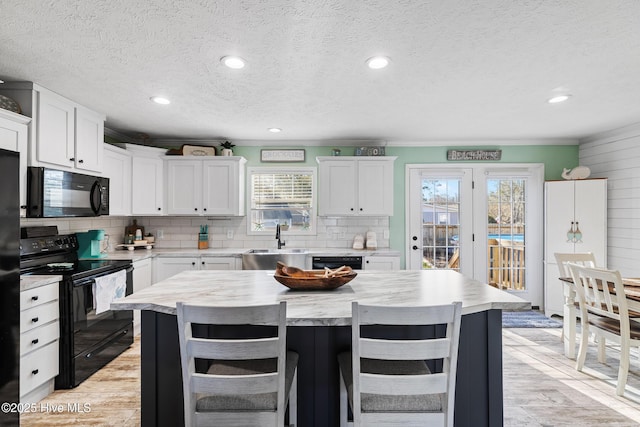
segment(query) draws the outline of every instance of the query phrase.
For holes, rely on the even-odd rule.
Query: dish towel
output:
[[[94,304],[96,315],[104,312],[110,310],[110,304],[113,300],[124,297],[126,293],[126,270],[120,270],[118,272],[95,278],[95,282],[93,286]]]

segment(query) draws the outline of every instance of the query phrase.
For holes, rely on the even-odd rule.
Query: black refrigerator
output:
[[[20,279],[19,260],[20,230],[19,207],[19,153],[0,149],[0,402],[3,406],[0,412],[0,426],[19,426],[19,416],[16,405],[19,401],[19,347],[20,341],[19,321],[20,311],[19,307]]]

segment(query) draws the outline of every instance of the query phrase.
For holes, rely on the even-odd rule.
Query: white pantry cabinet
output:
[[[132,202],[131,211],[132,215],[160,215],[164,214],[164,165],[163,158],[166,150],[150,147],[137,146],[130,144],[126,144],[126,148],[132,155],[132,181],[131,194]]]
[[[131,215],[132,183],[132,155],[126,150],[109,144],[105,144],[104,149],[104,167],[103,176],[109,178],[109,214],[125,216]]]
[[[8,111],[0,108],[0,148],[6,150],[15,151],[20,153],[19,167],[20,199],[20,217],[26,217],[26,184],[27,154],[28,138],[30,118],[25,116]]]
[[[104,116],[32,82],[6,82],[0,89],[0,93],[15,99],[20,105],[24,114],[32,118],[32,126],[29,138],[29,150],[28,165],[48,167],[88,174],[101,173],[104,137]]]
[[[167,173],[166,193],[167,197],[167,214],[172,215],[210,215],[240,216],[245,214],[245,199],[244,195],[245,183],[245,168],[246,160],[242,157],[210,157],[206,158],[190,156],[174,156],[166,159]]]
[[[607,264],[607,179],[587,179],[585,180],[550,181],[545,183],[545,228],[544,232],[545,246],[544,252],[545,262],[545,290],[544,305],[545,315],[550,316],[554,314],[564,315],[565,299],[563,293],[563,287],[558,278],[559,273],[554,254],[559,253],[573,253],[592,252],[596,257],[596,266],[606,268]],[[580,229],[581,236],[573,235],[570,230]]]
[[[352,156],[339,157],[316,157],[319,165],[318,192],[319,198],[318,215],[323,216],[393,216],[393,182],[395,157],[366,157]]]

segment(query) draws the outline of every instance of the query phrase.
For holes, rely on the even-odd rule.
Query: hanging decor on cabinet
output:
[[[572,169],[563,168],[563,172],[561,176],[566,180],[572,180],[585,179],[589,177],[591,172],[589,168],[585,166],[579,166]]]
[[[567,233],[567,242],[570,243],[582,243],[582,233],[579,228],[579,223],[577,222],[573,222],[572,220],[570,229]]]

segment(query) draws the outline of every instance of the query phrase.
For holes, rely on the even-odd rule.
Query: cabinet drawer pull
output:
[[[83,163],[84,162],[81,158],[81,160],[79,160],[79,163]]]
[[[35,295],[36,296],[32,296],[31,299],[33,301],[37,301],[39,298],[39,296]]]
[[[32,345],[34,345],[38,343],[39,341],[39,339],[35,339],[31,341]]]
[[[39,371],[38,369],[34,369],[33,371],[32,369],[32,374],[35,375],[37,375]]]
[[[72,162],[75,161],[75,157],[74,159],[73,157],[68,160]]]
[[[39,318],[38,317],[34,317],[33,319],[32,317],[32,322],[35,323],[39,321]]]

